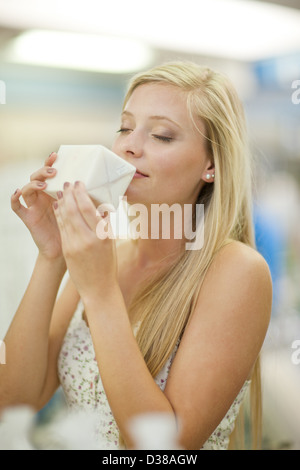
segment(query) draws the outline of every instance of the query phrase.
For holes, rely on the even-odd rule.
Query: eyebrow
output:
[[[182,126],[180,125],[175,121],[166,116],[160,115],[155,115],[148,118],[151,120],[164,120],[168,121],[173,124],[182,129]],[[132,117],[134,117],[134,115],[130,112],[125,110],[125,111],[122,112],[122,115],[128,115]]]

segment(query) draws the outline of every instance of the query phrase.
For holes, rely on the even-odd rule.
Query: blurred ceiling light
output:
[[[99,72],[116,73],[125,73],[133,72],[149,65],[152,59],[152,50],[137,40],[124,38],[54,31],[38,30],[32,30],[23,33],[12,41],[7,48],[4,55],[4,59],[10,62],[42,66]]]
[[[146,4],[140,0],[111,0],[104,2],[97,0],[9,0],[0,0],[0,24],[23,29],[47,29],[119,36],[136,39],[158,48],[250,61],[293,52],[300,49],[300,11],[298,10],[262,1],[246,0],[184,0],[184,2],[176,0],[152,0]]]

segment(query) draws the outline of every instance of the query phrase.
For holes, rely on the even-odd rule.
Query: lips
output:
[[[140,171],[141,170],[136,169],[136,174],[144,177],[148,177],[149,176],[145,174]]]

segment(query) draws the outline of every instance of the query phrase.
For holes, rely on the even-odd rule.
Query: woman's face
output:
[[[144,175],[136,174],[128,188],[126,194],[129,203],[158,204],[166,203],[170,205],[177,203],[184,204],[195,203],[198,195],[205,181],[207,172],[212,170],[211,162],[206,154],[204,139],[196,130],[189,116],[186,101],[186,96],[177,87],[159,83],[151,83],[138,86],[128,101],[122,115],[121,127],[117,138],[113,146],[113,151],[121,157],[136,167],[138,172]],[[203,125],[200,132],[206,133]]]

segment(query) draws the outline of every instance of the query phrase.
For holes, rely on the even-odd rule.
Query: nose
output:
[[[124,154],[132,157],[139,158],[143,156],[143,140],[141,135],[135,130],[131,131],[127,134],[128,135],[122,137],[122,149]]]

